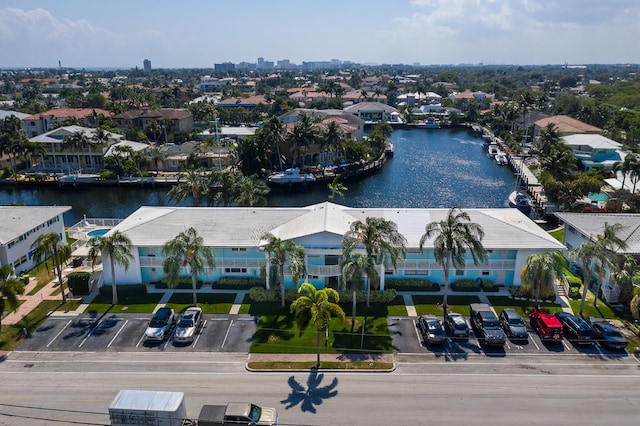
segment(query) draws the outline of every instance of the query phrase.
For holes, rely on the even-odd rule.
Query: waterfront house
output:
[[[399,263],[398,270],[383,270],[381,276],[381,289],[385,284],[385,280],[404,278],[428,279],[439,284],[443,284],[443,272],[433,255],[433,238],[427,241],[421,253],[418,244],[428,222],[445,220],[449,209],[365,208],[353,208],[326,202],[305,207],[289,208],[237,208],[141,207],[114,228],[128,236],[132,242],[134,258],[128,270],[116,265],[116,281],[121,284],[134,284],[156,282],[163,279],[161,247],[183,230],[193,226],[206,244],[214,249],[216,260],[215,268],[208,267],[198,278],[205,282],[213,282],[223,277],[260,277],[260,269],[268,254],[264,252],[267,233],[283,240],[292,240],[304,248],[308,274],[306,280],[318,287],[339,287],[341,282],[340,262],[342,238],[355,220],[365,221],[367,217],[379,217],[395,222],[399,231],[407,240],[407,259]],[[462,279],[489,280],[502,286],[520,286],[520,273],[529,255],[552,250],[565,250],[564,246],[515,208],[465,209],[472,221],[482,226],[485,232],[484,246],[490,252],[487,264],[475,266],[468,255],[465,268],[451,271],[451,283]],[[290,288],[292,284],[289,271],[286,267],[285,287]],[[104,285],[110,284],[110,274],[103,274]],[[188,277],[188,271],[184,270],[183,275]]]
[[[571,149],[575,157],[579,160],[586,171],[593,169],[612,169],[614,164],[624,158],[624,155],[621,151],[623,145],[599,134],[594,134],[586,133],[584,134],[576,134],[564,136],[562,142]]]
[[[538,137],[543,129],[549,124],[553,124],[561,136],[576,134],[598,134],[602,133],[602,129],[588,124],[581,121],[565,115],[557,115],[539,119],[534,122],[534,139]]]
[[[30,247],[41,234],[54,232],[59,233],[62,242],[66,241],[63,217],[64,213],[72,209],[68,206],[0,206],[0,214],[2,218],[0,222],[0,266],[11,265],[18,275],[22,270],[27,271],[36,266],[33,260],[33,251]]]
[[[473,91],[467,90],[463,92],[455,92],[449,95],[449,99],[454,103],[454,105],[464,111],[468,108],[469,102],[471,100],[476,100],[479,109],[489,109],[491,104],[495,100],[495,95],[487,93],[480,91]]]
[[[105,142],[101,143],[94,140],[96,129],[73,125],[61,127],[48,131],[43,134],[30,138],[30,142],[43,143],[46,154],[40,163],[33,167],[33,171],[38,171],[52,173],[74,173],[80,170],[84,172],[94,172],[103,168],[103,154],[108,146],[123,140],[124,136],[116,133],[106,132],[107,138]],[[69,137],[78,132],[84,133],[90,143],[86,146],[80,147],[70,147],[65,150],[64,143],[64,138]]]
[[[401,116],[398,110],[391,106],[381,102],[362,102],[344,108],[344,112],[354,115],[368,123],[388,122],[397,123],[402,122]]]
[[[34,137],[49,131],[61,123],[68,119],[73,119],[77,120],[78,124],[89,127],[98,127],[100,116],[109,117],[113,114],[105,110],[93,108],[57,108],[51,110],[28,116],[22,119],[26,124],[27,133],[28,137]]]
[[[185,132],[189,132],[193,130],[194,126],[194,119],[192,113],[185,109],[176,109],[165,108],[156,110],[146,109],[141,109],[126,111],[122,113],[114,115],[112,118],[115,123],[117,128],[124,133],[128,126],[133,126],[141,130],[145,130],[149,125],[157,124],[161,126],[166,133]]]

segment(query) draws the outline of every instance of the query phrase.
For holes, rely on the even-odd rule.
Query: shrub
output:
[[[522,287],[523,286],[516,286],[512,287],[509,287],[508,289],[512,297],[527,297],[527,299],[530,295],[530,292]]]
[[[188,289],[186,290],[192,289],[192,281],[191,277],[179,277],[177,285],[173,288],[178,289]],[[155,284],[156,289],[169,289],[168,281],[164,278],[160,281]],[[196,288],[199,289],[203,286],[204,282],[202,280],[198,280],[196,284]]]
[[[281,293],[279,289],[274,289],[268,290],[263,287],[252,287],[249,291],[249,296],[253,302],[279,302],[281,299]],[[294,301],[298,296],[297,291],[293,290],[285,290],[285,301],[290,302]]]
[[[572,288],[580,288],[582,285],[582,281],[580,278],[573,276],[565,276],[566,279],[571,289]]]
[[[281,294],[279,289],[275,289],[267,290],[263,287],[252,287],[249,291],[249,296],[253,302],[279,302],[281,299]],[[391,303],[396,299],[397,293],[395,289],[381,291],[371,291],[370,298],[371,303]],[[297,299],[301,295],[295,290],[285,290],[285,301],[289,303]],[[341,291],[339,293],[340,303],[349,303],[352,299],[352,291]],[[366,302],[366,290],[360,290],[356,292],[356,300],[358,303],[362,303]]]
[[[382,291],[371,291],[370,296],[370,303],[390,303],[394,301],[397,296],[397,293],[395,289],[386,289]],[[352,301],[353,293],[352,291],[339,291],[340,304],[344,304],[348,303]],[[366,290],[357,290],[356,293],[356,303],[362,303],[366,302],[367,294]]]
[[[147,289],[144,284],[134,284],[132,285],[117,285],[117,292],[118,296],[132,296],[147,295]],[[112,285],[103,285],[99,290],[100,295],[105,296],[112,296]]]
[[[531,299],[531,289],[519,286],[517,287],[509,287],[509,291],[513,297],[522,297],[527,299]],[[549,299],[555,299],[555,292],[552,286],[547,288],[543,287],[540,292],[540,298],[544,300]]]
[[[467,280],[459,280],[451,284],[451,291],[480,291],[480,283],[475,280],[471,280],[465,279]]]
[[[581,299],[581,294],[579,290],[579,288],[571,287],[570,286],[568,297],[575,300],[580,299]]]
[[[74,295],[84,295],[89,294],[89,281],[91,274],[88,272],[73,272],[68,275],[68,286],[71,291]]]
[[[249,277],[245,278],[241,277],[221,277],[218,281],[212,284],[212,287],[218,289],[245,290],[249,290],[254,287],[265,287],[265,281],[260,278],[255,278]]]
[[[394,289],[398,291],[432,291],[436,292],[440,290],[440,286],[428,279],[390,279],[385,281],[385,289]]]
[[[499,291],[499,287],[491,280],[481,280],[481,287],[482,291],[487,292],[497,292]]]

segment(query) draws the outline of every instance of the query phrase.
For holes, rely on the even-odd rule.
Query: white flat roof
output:
[[[0,244],[5,244],[17,237],[29,231],[51,219],[72,209],[70,206],[0,206],[0,217],[3,217],[0,221]]]

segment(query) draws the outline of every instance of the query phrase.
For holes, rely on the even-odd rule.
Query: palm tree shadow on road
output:
[[[283,404],[286,404],[285,409],[289,409],[299,404],[302,412],[307,412],[316,413],[316,406],[321,405],[325,399],[335,397],[338,393],[336,389],[338,382],[337,376],[332,380],[331,384],[321,387],[320,385],[324,377],[322,373],[318,374],[317,369],[312,369],[307,380],[306,388],[297,381],[294,376],[290,376],[288,381],[291,391],[285,400],[279,401]]]

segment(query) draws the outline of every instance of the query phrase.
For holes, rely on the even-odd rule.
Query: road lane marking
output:
[[[72,322],[72,320],[69,320],[65,326],[61,329],[59,333],[57,333],[54,337],[46,346],[46,347],[50,347],[50,346],[62,333]]]
[[[130,320],[126,320],[124,323],[115,335],[111,340],[107,346],[107,348],[109,348],[118,336],[120,333],[124,328],[128,322]]]
[[[228,336],[230,332],[230,330],[234,320],[232,319],[230,322],[229,326],[226,333],[221,346],[221,350],[223,348],[226,342]]]

